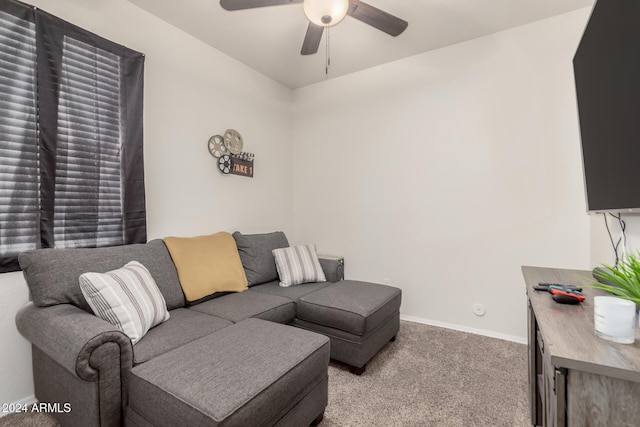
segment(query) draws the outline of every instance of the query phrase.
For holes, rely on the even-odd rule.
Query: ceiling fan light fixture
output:
[[[314,24],[319,26],[328,27],[335,25],[342,21],[348,12],[349,4],[349,0],[304,0],[303,7],[304,12],[308,20]]]

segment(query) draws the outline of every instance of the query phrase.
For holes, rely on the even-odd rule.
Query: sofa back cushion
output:
[[[273,281],[278,279],[278,274],[274,257],[272,253],[273,249],[285,248],[289,246],[288,240],[283,232],[279,231],[266,234],[260,234],[244,235],[237,231],[233,233],[248,282],[249,287]]]
[[[131,261],[138,261],[148,269],[165,299],[168,310],[185,306],[185,301],[175,267],[163,241],[158,239],[144,244],[140,244],[88,249],[41,249],[22,253],[18,258],[30,291],[31,298],[35,305],[41,307],[69,303],[88,311],[92,312],[80,289],[79,282],[80,275],[87,272],[98,272],[102,273],[117,269]]]

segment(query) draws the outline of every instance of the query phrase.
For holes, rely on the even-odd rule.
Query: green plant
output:
[[[640,252],[628,254],[619,262],[617,267],[604,264],[593,274],[607,283],[602,283],[592,279],[588,281],[592,283],[591,287],[606,291],[614,295],[631,301],[640,306]]]

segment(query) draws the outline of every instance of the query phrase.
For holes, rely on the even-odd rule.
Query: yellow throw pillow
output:
[[[247,280],[236,245],[235,241],[231,234],[224,232],[220,232],[212,235],[185,238],[177,237],[166,237],[164,241],[169,251],[177,270],[180,282],[187,301],[192,302],[199,300],[216,292],[240,292],[247,289]]]

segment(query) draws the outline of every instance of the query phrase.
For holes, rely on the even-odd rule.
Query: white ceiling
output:
[[[291,88],[297,88],[335,77],[482,36],[581,8],[593,5],[594,0],[365,0],[370,4],[408,21],[409,25],[403,34],[394,38],[348,16],[331,30],[331,64],[329,75],[325,75],[325,30],[318,54],[303,56],[299,53],[308,25],[300,3],[229,12],[221,8],[218,0],[128,0],[131,2],[267,76]]]

